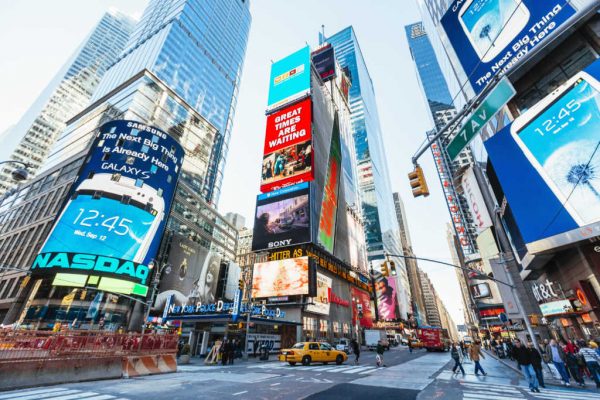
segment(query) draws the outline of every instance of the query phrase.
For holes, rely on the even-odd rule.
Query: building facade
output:
[[[66,121],[81,111],[89,102],[101,79],[109,67],[117,58],[124,48],[135,25],[131,18],[117,11],[109,11],[104,15],[96,26],[68,61],[39,96],[19,122],[2,135],[2,147],[0,151],[0,160],[16,160],[29,164],[28,171],[34,176],[45,161],[58,136],[66,126]],[[0,171],[0,196],[15,186],[10,174],[14,166],[4,166]]]

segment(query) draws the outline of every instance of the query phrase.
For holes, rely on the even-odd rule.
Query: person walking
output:
[[[450,350],[451,356],[451,358],[455,361],[455,365],[452,369],[453,373],[458,373],[459,368],[461,372],[464,377],[465,373],[465,372],[461,362],[461,353],[458,348],[456,343],[453,342]]]
[[[580,348],[579,352],[583,357],[590,373],[592,378],[596,384],[596,388],[600,388],[600,381],[599,377],[600,371],[600,358],[597,353],[598,346],[595,342],[591,341],[585,346]]]
[[[355,365],[358,365],[359,363],[360,351],[360,346],[357,341],[356,339],[353,339],[351,343],[353,354],[354,352],[355,358]]]
[[[470,359],[473,361],[475,366],[474,371],[475,375],[479,375],[478,372],[479,370],[485,377],[487,374],[483,369],[480,364],[480,359],[485,357],[481,351],[481,346],[479,341],[475,341],[471,346],[469,350]]]
[[[234,364],[235,354],[236,349],[235,340],[231,339],[229,342],[228,354],[227,356],[229,365],[233,365]]]
[[[532,365],[532,360],[531,353],[528,349],[524,347],[519,339],[515,339],[513,348],[512,353],[512,357],[517,361],[518,367],[523,373],[529,383],[529,387],[532,392],[539,392],[539,383],[534,369]]]
[[[565,362],[566,356],[564,350],[557,343],[555,339],[552,339],[549,344],[549,350],[546,351],[550,356],[550,360],[556,368],[560,375],[562,379],[565,386],[570,386],[570,381],[569,376],[566,369]]]
[[[228,340],[224,338],[222,344],[220,348],[221,356],[221,361],[224,366],[228,364],[229,345],[229,341]]]
[[[413,347],[411,338],[409,338],[408,341],[408,346],[407,344],[410,353],[414,352],[413,351]]]
[[[573,341],[566,342],[568,343],[563,342],[562,344],[563,350],[565,354],[565,362],[568,370],[571,376],[582,388],[585,384],[582,375],[580,374],[578,360],[576,354],[580,349],[575,345]]]
[[[530,353],[531,359],[531,363],[535,372],[540,387],[545,388],[544,378],[543,377],[542,360],[542,356],[538,350],[534,347],[532,342],[528,342],[528,349]]]
[[[383,356],[385,349],[380,339],[377,344],[376,351],[377,354],[376,358],[376,362],[378,367],[381,366],[386,367]]]

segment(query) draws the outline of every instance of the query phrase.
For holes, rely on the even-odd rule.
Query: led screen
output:
[[[310,277],[309,259],[307,256],[254,264],[252,286],[252,298],[261,298],[285,296],[300,295],[308,295],[310,291],[309,281]]]

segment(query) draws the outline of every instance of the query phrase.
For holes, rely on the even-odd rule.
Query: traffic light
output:
[[[244,287],[244,282],[241,278],[240,280],[239,278],[238,285],[239,290],[243,291]]]
[[[388,262],[386,260],[381,266],[381,274],[386,277],[389,276]]]
[[[415,165],[414,171],[408,174],[408,176],[414,197],[425,196],[425,197],[429,195],[428,187],[422,169],[419,165]]]
[[[390,267],[390,273],[392,276],[396,276],[397,274],[395,263],[394,261],[390,261],[389,263]]]

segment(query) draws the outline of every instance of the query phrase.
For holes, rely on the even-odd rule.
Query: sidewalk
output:
[[[238,365],[242,365],[261,364],[273,362],[278,362],[278,354],[270,354],[269,360],[260,360],[258,356],[254,357],[250,356],[247,361],[242,358],[235,358],[233,366]],[[180,365],[194,365],[199,366],[197,365],[210,366],[222,366],[221,361],[217,364],[204,364],[205,357],[200,356],[190,357],[190,362],[187,364],[177,364]]]

